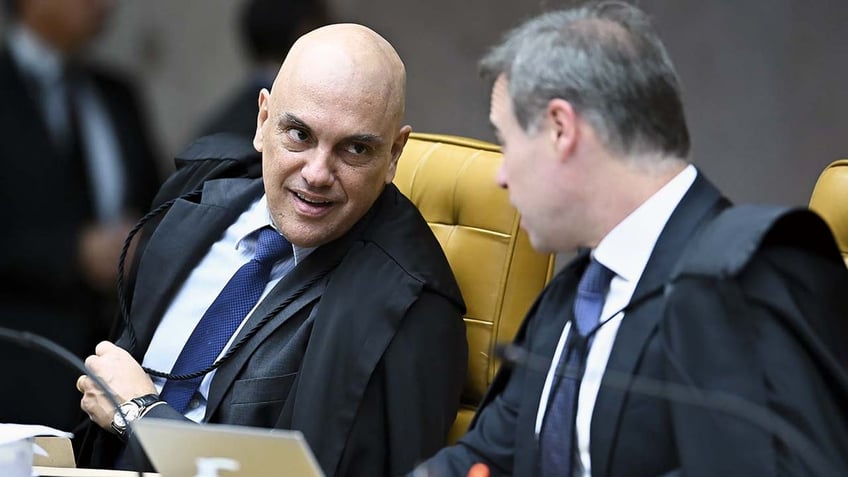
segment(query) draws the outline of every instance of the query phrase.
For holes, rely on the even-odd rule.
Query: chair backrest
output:
[[[430,225],[444,250],[459,284],[467,309],[465,319],[469,349],[469,365],[462,406],[449,436],[449,441],[453,442],[464,434],[477,406],[495,374],[498,364],[494,354],[495,344],[512,340],[527,310],[551,277],[554,270],[554,255],[541,255],[531,248],[528,237],[519,227],[519,215],[509,202],[508,193],[495,184],[495,175],[503,159],[498,146],[486,142],[454,136],[412,133],[399,162],[394,184],[415,203]]]
[[[848,159],[835,161],[826,167],[821,174],[815,186],[810,200],[809,207],[823,217],[831,229],[844,259],[848,266]]]

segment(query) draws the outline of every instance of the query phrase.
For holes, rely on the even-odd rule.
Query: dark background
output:
[[[848,0],[644,0],[636,2],[653,16],[682,78],[686,108],[694,143],[694,162],[736,201],[805,205],[820,170],[832,160],[848,157],[848,71],[845,33],[848,29]],[[568,1],[472,0],[330,0],[336,19],[364,23],[381,33],[395,45],[408,67],[408,121],[416,131],[449,133],[493,140],[487,117],[488,93],[476,73],[476,61],[508,28],[545,7],[567,5]],[[134,74],[143,88],[152,122],[166,156],[172,155],[190,140],[201,118],[244,76],[245,67],[235,30],[235,15],[242,0],[121,0],[110,26],[95,49],[95,54]]]

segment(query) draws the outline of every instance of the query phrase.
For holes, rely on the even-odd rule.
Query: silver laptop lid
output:
[[[273,476],[320,477],[324,475],[301,432],[286,430],[272,430],[220,424],[197,424],[188,422],[149,418],[137,420],[133,425],[133,431],[153,464],[162,477],[242,477]]]

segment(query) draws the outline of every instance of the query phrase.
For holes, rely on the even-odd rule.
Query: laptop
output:
[[[289,430],[271,430],[219,424],[197,424],[179,421],[150,418],[144,418],[133,423],[134,432],[151,461],[162,477],[245,477],[268,476],[323,477],[324,475],[301,432]]]

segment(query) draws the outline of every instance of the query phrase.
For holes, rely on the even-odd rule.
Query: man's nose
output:
[[[302,176],[307,183],[314,187],[326,187],[332,185],[334,181],[333,156],[331,151],[325,151],[320,149],[316,149],[315,154],[308,158],[303,165],[301,172]]]

